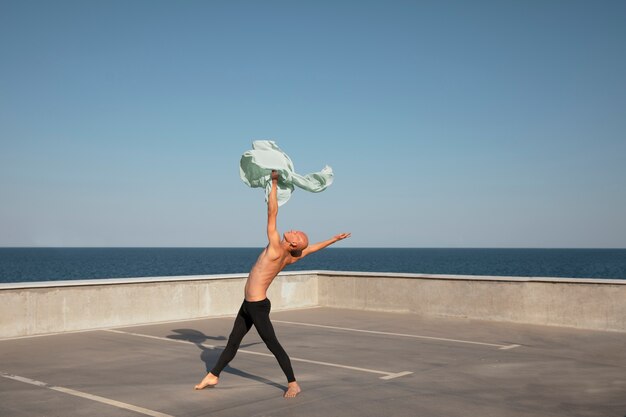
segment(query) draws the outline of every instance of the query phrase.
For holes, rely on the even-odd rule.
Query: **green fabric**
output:
[[[254,188],[260,187],[265,189],[265,197],[267,201],[271,188],[271,171],[276,170],[279,174],[277,194],[279,206],[286,203],[290,198],[295,186],[311,192],[321,192],[333,183],[333,172],[331,167],[326,166],[319,172],[302,175],[296,174],[291,159],[278,147],[274,141],[260,140],[252,143],[253,149],[245,152],[241,157],[240,166],[240,175],[243,182],[247,185]]]

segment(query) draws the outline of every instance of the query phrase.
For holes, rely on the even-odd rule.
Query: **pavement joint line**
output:
[[[272,323],[279,323],[296,325],[314,327],[325,328],[329,329],[375,334],[394,336],[435,340],[459,343],[472,344],[496,347],[502,350],[515,348],[521,346],[516,344],[506,345],[473,341],[453,339],[419,335],[406,334],[369,330],[357,329],[324,325],[278,320],[272,320]]]
[[[153,417],[174,417],[174,416],[126,403],[99,396],[68,388],[49,384],[44,382],[0,371],[0,376],[5,378],[40,387],[87,399],[119,408],[125,409]]]
[[[386,380],[406,375],[412,374],[414,372],[404,371],[397,373],[370,369],[327,362],[306,359],[289,356],[291,361],[303,362],[320,365],[340,368],[384,375],[385,376],[379,378]],[[119,334],[123,334],[159,340],[189,344],[194,344],[213,349],[219,348],[219,347],[202,343],[195,343],[190,341],[142,334],[128,332],[112,329],[104,329],[101,331],[105,331]],[[243,349],[238,349],[238,352],[261,356],[270,357],[274,358],[273,354],[251,351]]]

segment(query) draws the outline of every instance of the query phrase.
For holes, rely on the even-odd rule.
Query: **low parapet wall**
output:
[[[269,289],[268,295],[275,310],[321,306],[409,313],[428,316],[455,317],[626,332],[626,280],[460,276],[323,271],[282,272]],[[224,275],[20,283],[0,285],[0,338],[14,337],[219,316],[235,314],[242,300],[246,274]]]
[[[409,313],[428,316],[453,317],[594,329],[626,332],[626,280],[612,279],[586,279],[435,275],[382,273],[367,273],[318,271],[319,304],[324,306]]]
[[[0,285],[0,338],[32,335],[189,319],[236,314],[244,296],[243,292],[247,274],[226,275],[119,279],[108,279],[7,284]],[[268,293],[274,310],[318,306],[317,291],[317,279],[315,273],[283,274],[275,280]]]

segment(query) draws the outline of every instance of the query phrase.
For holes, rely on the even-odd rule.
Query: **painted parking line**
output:
[[[383,375],[380,379],[388,380],[411,374],[413,373],[409,371],[395,372],[391,372],[358,367],[334,363],[318,361],[290,356],[290,360],[292,361],[308,363],[319,365],[346,369]],[[222,349],[218,346],[201,343],[196,343],[184,340],[174,339],[137,333],[128,332],[112,329],[105,329],[104,331],[135,336],[180,343],[199,345],[211,349]],[[273,354],[251,351],[243,349],[239,349],[237,352],[274,358]]]
[[[116,407],[136,412],[142,414],[154,417],[174,417],[171,415],[167,414],[126,403],[99,396],[68,388],[54,385],[24,377],[0,371],[0,376],[9,379],[44,388],[83,398]]]
[[[277,320],[272,320],[272,323],[278,323],[294,325],[316,327],[337,330],[356,332],[374,334],[395,336],[442,341],[459,343],[479,345],[494,347],[496,347],[501,350],[506,350],[515,348],[521,346],[517,344],[506,345],[482,342],[463,340],[428,336],[407,334],[378,331],[357,329],[324,325],[296,322]]]

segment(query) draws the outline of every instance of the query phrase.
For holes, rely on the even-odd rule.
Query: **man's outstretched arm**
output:
[[[342,233],[337,235],[330,239],[310,245],[302,251],[302,257],[303,257],[320,250],[327,247],[336,242],[347,238],[351,236],[351,233]]]
[[[269,244],[269,249],[274,250],[278,250],[280,243],[280,236],[277,230],[277,217],[278,211],[277,190],[278,174],[276,171],[272,171],[271,177],[272,181],[272,188],[268,200],[268,211],[267,232]]]

